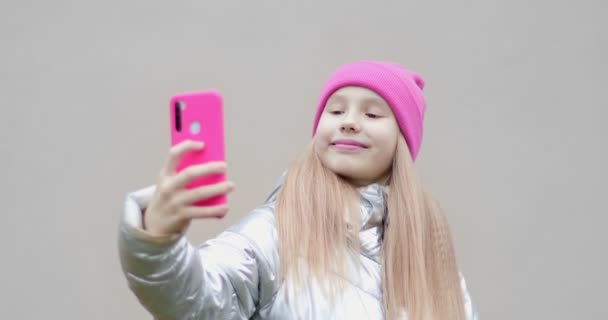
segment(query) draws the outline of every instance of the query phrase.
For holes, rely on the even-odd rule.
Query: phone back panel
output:
[[[175,145],[185,140],[192,140],[204,142],[205,146],[203,150],[187,153],[181,158],[177,168],[178,172],[189,166],[206,163],[212,161],[225,161],[224,133],[223,120],[223,101],[221,93],[214,91],[183,93],[175,94],[170,101],[171,135],[171,144]],[[224,173],[196,179],[186,186],[190,189],[227,180]],[[217,205],[226,203],[226,196],[219,196],[208,200],[195,203],[193,205]]]

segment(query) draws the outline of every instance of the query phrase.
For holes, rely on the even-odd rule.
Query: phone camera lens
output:
[[[181,111],[184,109],[185,105],[183,102],[179,101],[177,101],[174,106],[175,116],[175,121],[176,131],[180,132],[182,127],[181,115]]]

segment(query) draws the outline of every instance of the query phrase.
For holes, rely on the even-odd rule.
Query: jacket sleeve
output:
[[[142,211],[147,205],[154,191],[154,186],[127,195],[119,229],[119,250],[122,268],[130,288],[144,307],[158,319],[250,319],[260,304],[265,304],[272,296],[276,288],[275,284],[278,256],[274,240],[275,234],[273,208],[267,205],[254,210],[238,223],[214,238],[195,248],[182,234],[161,238],[151,236],[142,229]]]
[[[460,279],[463,296],[464,307],[465,311],[465,318],[468,320],[479,320],[478,313],[474,306],[469,292],[466,283],[464,276],[460,273]]]

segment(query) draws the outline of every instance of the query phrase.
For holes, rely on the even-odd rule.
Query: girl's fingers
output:
[[[234,185],[231,181],[227,181],[209,185],[203,186],[181,192],[176,198],[176,202],[182,205],[189,205],[195,202],[209,199],[217,196],[226,194],[234,190]]]
[[[204,143],[191,140],[186,140],[170,148],[169,155],[163,170],[163,175],[172,175],[176,172],[179,162],[183,155],[189,152],[194,151],[202,150],[204,147]]]
[[[223,218],[228,211],[228,205],[217,205],[215,206],[190,206],[182,209],[183,217],[189,219],[196,219],[217,218]]]
[[[184,187],[193,180],[200,177],[225,173],[226,169],[226,164],[223,162],[210,162],[203,164],[190,166],[184,169],[174,176],[169,183],[170,187],[174,190],[180,189]]]

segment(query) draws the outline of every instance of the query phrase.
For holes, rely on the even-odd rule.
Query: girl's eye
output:
[[[339,115],[343,113],[342,111],[338,110],[337,110],[330,111],[330,114],[337,115]]]
[[[375,118],[373,119],[378,118],[381,116],[371,113],[367,113],[366,116],[370,117],[368,118]]]

